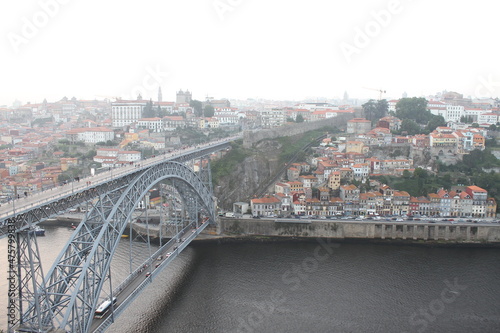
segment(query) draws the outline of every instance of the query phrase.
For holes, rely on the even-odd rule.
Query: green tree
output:
[[[302,115],[300,114],[298,114],[296,118],[296,122],[299,123],[305,122],[304,121],[304,119]]]
[[[214,112],[214,107],[211,105],[207,104],[206,106],[205,104],[204,111],[204,116],[209,118],[213,116],[215,111]]]
[[[470,124],[474,121],[473,120],[472,116],[463,116],[460,118],[460,122],[462,123],[466,123]]]
[[[442,126],[446,126],[447,122],[446,124],[445,118],[440,115],[431,115],[431,117],[426,127],[426,132],[429,133],[435,130],[437,127]]]
[[[410,135],[420,134],[422,130],[420,126],[413,120],[409,119],[404,119],[402,122],[400,130],[402,132],[407,132],[409,136]]]
[[[431,117],[431,113],[427,109],[427,100],[424,98],[411,97],[413,98],[404,98],[400,99],[396,106],[396,116],[402,120],[407,119],[413,120],[418,123],[426,125]]]
[[[199,117],[202,116],[202,102],[197,100],[191,100],[190,102],[190,106],[193,108],[194,112],[195,115]]]
[[[375,100],[371,99],[369,101],[362,105],[366,119],[372,121],[375,119],[377,111],[377,104]]]
[[[377,101],[370,99],[369,101],[362,105],[366,119],[371,120],[372,124],[382,118],[387,114],[388,107],[388,103],[385,99]]]
[[[376,117],[377,120],[386,116],[388,112],[388,103],[386,99],[382,99],[382,100],[377,101],[376,110],[377,110]]]
[[[152,100],[149,100],[143,110],[142,115],[143,118],[152,118],[156,116],[156,113],[153,107],[153,103]]]

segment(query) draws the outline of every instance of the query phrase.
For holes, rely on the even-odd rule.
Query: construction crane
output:
[[[386,90],[381,89],[377,89],[365,87],[362,88],[375,91],[378,91],[379,93],[379,100],[382,100],[382,95],[387,92],[386,91]]]

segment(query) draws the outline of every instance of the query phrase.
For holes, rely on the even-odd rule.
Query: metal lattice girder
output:
[[[17,233],[18,255],[18,275],[21,277],[18,288],[23,292],[19,292],[19,299],[17,305],[19,313],[23,313],[24,309],[29,307],[34,302],[36,309],[36,313],[40,313],[40,309],[46,306],[43,295],[46,291],[43,279],[43,273],[41,263],[40,254],[36,238],[36,233],[34,229],[29,229]],[[34,329],[38,330],[40,328],[44,330],[48,328],[41,322],[40,317],[35,317],[27,325],[23,325],[23,328],[30,329]],[[24,323],[18,321],[12,323],[15,325]]]
[[[0,238],[5,238],[8,234],[8,230],[7,226],[9,222],[14,221],[16,232],[28,229],[47,219],[58,215],[62,212],[93,199],[97,196],[112,190],[117,187],[119,187],[124,183],[129,183],[142,170],[138,170],[99,185],[94,185],[89,188],[81,189],[70,194],[62,194],[59,196],[55,195],[50,201],[35,206],[18,209],[14,213],[13,209],[0,217]],[[195,159],[207,156],[230,146],[230,142],[223,142],[198,150],[183,153],[164,161],[159,161],[156,163],[161,164],[170,161],[175,161],[181,163],[187,162]]]
[[[141,198],[158,182],[164,179],[174,178],[183,190],[181,194],[183,201],[190,200],[183,195],[194,196],[198,198],[199,208],[206,216],[215,217],[212,193],[196,173],[183,164],[176,162],[165,162],[153,166],[139,173],[127,183],[121,182],[121,186],[116,185],[110,186],[110,190],[99,195],[99,200],[93,207],[85,219],[81,222],[64,249],[59,256],[45,279],[46,292],[39,296],[43,300],[37,300],[49,307],[37,308],[33,299],[30,307],[23,314],[23,321],[33,321],[37,318],[41,318],[42,325],[46,327],[50,326],[72,332],[88,332],[104,281],[108,273],[112,256],[123,232]]]

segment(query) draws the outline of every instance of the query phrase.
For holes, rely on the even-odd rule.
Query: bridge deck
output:
[[[154,165],[168,161],[178,161],[183,162],[205,154],[209,151],[220,149],[220,146],[226,145],[232,141],[239,138],[239,135],[231,138],[174,151],[136,162],[123,167],[109,169],[96,175],[80,179],[61,186],[54,187],[47,190],[32,193],[25,197],[24,195],[17,199],[13,199],[6,203],[0,204],[0,239],[6,237],[8,230],[7,219],[11,219],[20,214],[26,213],[32,210],[69,197],[75,194],[83,192],[87,192],[95,187],[148,168]],[[44,219],[56,215],[53,214],[36,221],[31,221],[33,227]],[[16,230],[16,231],[28,228],[27,224]],[[75,202],[75,206],[80,203]],[[59,215],[65,211],[60,211]]]
[[[203,231],[209,223],[206,221],[197,227],[192,224],[187,226],[168,242],[158,250],[124,281],[114,290],[113,297],[118,298],[113,312],[110,312],[102,318],[98,319],[94,318],[91,328],[91,332],[104,332],[114,321],[133,301],[147,285],[177,257],[185,247]]]

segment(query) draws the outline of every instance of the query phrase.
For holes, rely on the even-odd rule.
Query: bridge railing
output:
[[[156,251],[122,282],[119,286],[114,289],[114,295],[118,295],[127,285],[141,273],[146,265],[156,258],[167,248],[177,243],[177,236],[185,234],[189,230],[196,224],[193,222],[184,227],[176,236],[171,239],[164,245]],[[104,332],[110,325],[114,323],[115,318],[119,316],[128,306],[128,304],[132,302],[152,280],[153,274],[147,278],[128,296],[121,302],[112,315],[108,316],[93,332]],[[180,253],[190,242],[193,239],[201,232],[208,223],[203,223],[198,231],[187,237],[179,246],[174,252]],[[165,264],[175,258],[176,254],[175,253],[165,260]],[[149,267],[150,270],[153,271],[153,267]]]
[[[44,189],[44,190],[31,192],[27,197],[11,198],[8,202],[0,204],[0,220],[15,215],[14,211],[18,214],[24,211],[74,194],[108,182],[113,179],[130,174],[135,172],[166,161],[167,160],[174,160],[185,155],[208,148],[226,144],[241,137],[241,134],[227,139],[220,140],[206,144],[174,151],[170,153],[163,154],[147,159],[134,162],[132,165],[125,165],[124,167],[110,168],[93,176],[82,178],[78,181],[74,180],[65,184]],[[55,191],[54,195],[45,196],[43,195]],[[27,200],[37,200],[30,203],[26,203]],[[8,207],[7,211],[3,207]]]

